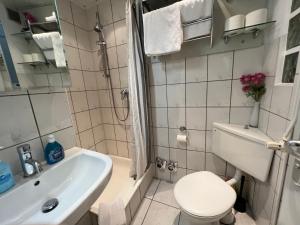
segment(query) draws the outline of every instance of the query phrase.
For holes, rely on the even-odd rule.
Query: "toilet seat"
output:
[[[233,188],[224,181],[219,177],[213,173],[208,171],[202,171],[187,175],[180,179],[176,184],[174,188],[174,192],[175,198],[178,204],[184,212],[190,215],[199,219],[208,220],[212,220],[215,218],[219,219],[230,211],[234,204],[236,200],[236,193]]]

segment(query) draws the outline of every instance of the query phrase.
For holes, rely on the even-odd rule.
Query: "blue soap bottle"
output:
[[[54,164],[64,159],[64,150],[62,146],[56,141],[54,135],[49,135],[48,138],[48,144],[46,145],[45,152],[45,158],[47,162],[49,165]]]
[[[15,185],[15,181],[11,170],[9,164],[6,163],[0,160],[0,193],[2,193],[8,190]]]

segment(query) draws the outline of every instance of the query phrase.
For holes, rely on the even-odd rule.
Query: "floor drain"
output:
[[[54,198],[52,199],[51,199],[45,202],[42,207],[42,211],[43,213],[47,213],[51,211],[56,208],[59,203],[58,199]]]

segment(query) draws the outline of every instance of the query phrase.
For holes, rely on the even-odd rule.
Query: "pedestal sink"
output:
[[[103,191],[110,178],[112,170],[112,161],[108,156],[95,152],[75,147],[66,151],[66,156],[64,160],[50,167],[45,169],[43,173],[36,177],[28,179],[23,179],[11,190],[4,194],[0,195],[0,224],[3,225],[59,225],[73,225],[88,211],[90,207]],[[42,212],[42,206],[50,200],[58,205],[53,205],[53,209],[46,213]]]

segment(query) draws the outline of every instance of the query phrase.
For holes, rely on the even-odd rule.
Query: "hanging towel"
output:
[[[124,204],[122,199],[121,198],[117,198],[114,202],[110,203],[101,203],[99,204],[98,219],[98,224],[101,225],[126,225],[126,217]]]
[[[180,4],[176,3],[169,6],[156,10],[143,14],[144,34],[144,40],[145,54],[149,56],[155,56],[168,54],[180,51],[183,40],[183,32],[181,23],[180,8]]]
[[[45,57],[49,60],[55,60],[56,66],[60,68],[62,67],[66,67],[66,63],[63,46],[63,42],[62,37],[59,32],[49,32],[47,33],[33,34],[33,38],[34,40],[42,50],[44,50]]]
[[[181,6],[181,11],[182,23],[187,23],[198,19],[202,19],[207,18],[212,16],[213,0],[184,0],[180,2],[179,2]]]

